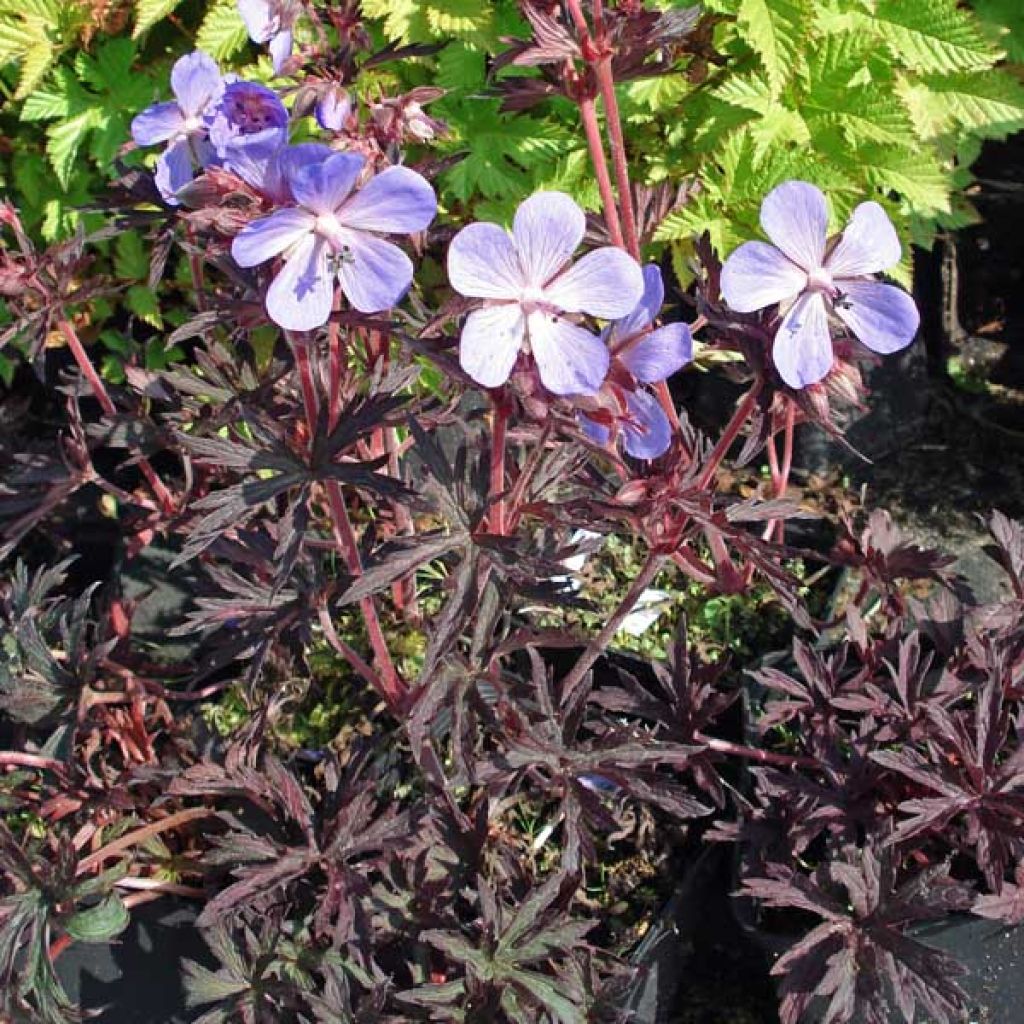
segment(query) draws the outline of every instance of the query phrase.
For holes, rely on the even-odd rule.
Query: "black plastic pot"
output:
[[[973,1024],[1019,1024],[1024,1016],[1024,927],[1011,928],[989,920],[958,913],[940,921],[921,924],[909,929],[907,934],[923,943],[948,953],[964,967],[966,972],[958,981],[969,997],[968,1020]],[[740,900],[733,905],[742,909],[736,917],[746,935],[760,947],[769,960],[775,961],[802,936],[770,931],[755,924],[743,913],[744,901]],[[822,1019],[826,1004],[811,1007],[806,1024],[815,1024]],[[890,1015],[891,1024],[905,1024],[902,1014],[894,1006]]]
[[[98,944],[74,943],[56,961],[57,973],[72,1001],[86,1011],[102,1011],[95,1019],[99,1024],[189,1024],[200,1012],[186,1006],[184,984],[184,960],[194,960],[214,970],[217,965],[194,923],[201,907],[172,897],[134,908],[128,928],[114,942]]]

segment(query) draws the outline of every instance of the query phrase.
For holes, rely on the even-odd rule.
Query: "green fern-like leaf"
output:
[[[1001,54],[986,38],[976,17],[952,0],[877,0],[873,9],[838,10],[831,6],[818,14],[819,26],[826,31],[849,31],[879,42],[887,48],[894,60],[907,69],[924,73],[948,73],[977,70],[992,66]]]
[[[182,0],[137,0],[135,8],[135,23],[132,38],[136,39],[170,14],[179,6]]]
[[[929,140],[954,132],[967,132],[981,137],[1000,138],[1024,129],[1024,86],[1009,73],[994,69],[982,72],[924,76],[902,82],[901,96],[922,139]]]
[[[737,13],[737,23],[741,36],[757,54],[760,59],[773,94],[777,96],[802,64],[804,35],[809,20],[807,0],[741,0]]]
[[[23,101],[39,85],[54,66],[65,49],[75,41],[79,29],[89,19],[86,5],[55,0],[0,0],[0,64],[17,63],[20,73],[14,99]]]
[[[196,46],[218,61],[226,61],[233,57],[243,49],[248,41],[248,34],[237,8],[235,0],[218,0],[208,12],[201,25],[196,40]]]

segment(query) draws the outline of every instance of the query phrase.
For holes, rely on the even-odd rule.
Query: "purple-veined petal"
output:
[[[877,202],[865,202],[856,207],[847,226],[826,261],[826,265],[833,277],[859,277],[884,271],[900,261],[902,250],[898,236],[892,223],[882,207]]]
[[[525,329],[523,314],[518,305],[510,303],[481,308],[470,313],[463,327],[459,349],[460,365],[471,378],[483,387],[492,388],[501,386],[508,378],[521,350]]]
[[[558,308],[570,312],[585,312],[604,319],[613,319],[625,316],[638,304],[644,293],[644,278],[639,264],[623,250],[609,246],[590,252],[550,283],[544,290],[545,299]]]
[[[636,379],[645,383],[656,383],[667,379],[692,359],[692,338],[689,326],[682,323],[673,323],[654,330],[623,351],[619,358]]]
[[[361,230],[404,234],[425,229],[436,215],[437,203],[434,191],[425,178],[408,168],[395,166],[387,169],[377,175],[346,201],[338,212],[339,221],[345,226]]]
[[[512,240],[504,229],[493,223],[480,222],[468,225],[457,233],[450,244],[447,257],[447,266],[449,281],[454,290],[466,297],[510,300],[518,298],[525,286],[525,281]]]
[[[398,246],[363,232],[341,228],[338,237],[345,248],[336,257],[338,275],[343,293],[354,308],[363,313],[379,312],[397,305],[412,283],[413,265],[410,259]]]
[[[250,38],[254,42],[262,44],[268,41],[275,30],[276,20],[272,13],[270,0],[237,0],[238,11],[245,25]]]
[[[256,266],[284,252],[312,232],[315,221],[314,216],[305,210],[291,208],[276,211],[268,216],[251,222],[244,227],[233,240],[231,248],[232,255],[238,265],[244,267]]]
[[[774,363],[781,377],[789,387],[800,389],[817,382],[827,375],[833,363],[833,352],[826,305],[822,293],[808,293],[800,297],[785,315],[775,337],[772,354]]]
[[[194,179],[192,148],[187,138],[182,137],[170,143],[157,160],[154,177],[155,184],[165,200],[172,205],[178,205],[177,192]]]
[[[644,291],[640,301],[629,314],[617,321],[612,327],[610,336],[613,341],[623,341],[645,330],[657,317],[664,302],[664,288],[660,268],[654,264],[647,264],[643,268]]]
[[[286,28],[276,33],[269,41],[268,51],[271,57],[273,67],[275,74],[280,74],[286,62],[291,55],[293,47],[293,34],[291,28]]]
[[[211,57],[201,51],[196,51],[184,56],[175,63],[171,73],[171,82],[172,90],[186,119],[195,118],[204,113],[207,107],[219,97],[224,87],[224,83],[218,67]]]
[[[828,230],[828,211],[825,196],[817,187],[803,181],[790,181],[777,186],[763,200],[760,215],[761,225],[771,241],[788,257],[807,272],[822,266]]]
[[[593,395],[599,391],[606,377],[610,359],[607,347],[601,339],[564,318],[537,311],[528,315],[527,322],[530,344],[544,387],[554,395]]]
[[[745,242],[728,257],[722,269],[720,283],[722,295],[729,306],[737,312],[747,313],[762,309],[797,295],[806,286],[807,274],[773,246],[759,241]]]
[[[322,162],[334,154],[334,150],[325,144],[309,142],[288,146],[277,151],[263,169],[257,161],[252,165],[258,169],[255,180],[245,177],[240,169],[235,171],[247,182],[263,191],[276,202],[282,203],[294,201],[289,182],[289,176],[297,172],[299,168]]]
[[[287,260],[268,289],[266,303],[268,314],[275,323],[288,330],[309,331],[323,325],[329,318],[334,296],[334,281],[327,242],[309,233],[292,249]]]
[[[606,446],[610,438],[610,429],[604,425],[592,419],[583,413],[578,413],[577,418],[581,430],[586,437],[596,444],[602,446]]]
[[[633,457],[648,460],[660,457],[671,445],[672,429],[668,419],[657,398],[648,392],[641,390],[630,394],[627,398],[629,420],[625,421],[622,427],[625,451]]]
[[[519,205],[514,217],[512,233],[526,280],[532,287],[542,287],[564,266],[583,240],[586,222],[584,212],[568,195],[558,192],[538,192]]]
[[[298,160],[288,165],[287,171],[290,188],[297,202],[316,213],[333,213],[350,194],[365,164],[365,159],[358,154],[342,152],[333,154],[325,160],[316,160],[309,162]]]
[[[866,347],[880,354],[889,354],[903,349],[913,341],[920,323],[920,316],[912,297],[898,287],[869,280],[841,280],[836,280],[836,286],[842,294],[835,304],[835,312]]]
[[[185,123],[178,102],[170,101],[155,104],[142,111],[132,120],[131,131],[134,142],[140,146],[150,146],[164,142],[181,132]]]

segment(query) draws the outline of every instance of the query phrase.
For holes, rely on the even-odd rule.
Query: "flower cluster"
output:
[[[752,312],[779,304],[782,317],[773,347],[773,362],[786,385],[800,389],[824,379],[833,365],[830,313],[835,315],[868,348],[883,355],[899,351],[911,343],[919,325],[919,314],[911,297],[897,287],[876,281],[872,276],[893,267],[901,259],[901,244],[887,215],[877,202],[860,203],[840,237],[828,242],[828,211],[825,197],[814,185],[792,180],[778,186],[765,198],[761,210],[761,225],[774,245],[756,241],[744,243],[728,259],[722,269],[721,290],[727,304],[739,313]]]
[[[363,155],[336,151],[320,143],[289,144],[289,115],[276,92],[260,84],[224,78],[211,58],[199,51],[177,61],[170,80],[176,100],[151,106],[133,121],[134,140],[141,145],[168,142],[157,162],[156,183],[169,204],[179,204],[179,193],[193,178],[197,168],[219,167],[240,177],[277,209],[245,226],[233,241],[232,253],[239,266],[252,267],[281,256],[284,262],[267,291],[266,303],[269,316],[286,330],[307,331],[327,323],[334,301],[334,281],[355,310],[372,314],[399,303],[412,281],[413,263],[401,249],[377,235],[416,232],[425,229],[436,213],[436,196],[428,182],[412,170],[395,165],[372,177]]]
[[[137,144],[167,143],[157,162],[156,182],[164,198],[173,205],[198,168],[216,166],[236,175],[261,194],[273,210],[243,227],[230,246],[235,261],[244,269],[281,259],[265,294],[268,316],[286,330],[309,331],[326,324],[336,303],[335,285],[353,309],[366,314],[388,310],[401,301],[413,282],[413,262],[399,246],[379,236],[423,232],[436,215],[436,197],[428,181],[407,167],[389,166],[377,173],[364,154],[331,148],[348,145],[344,132],[359,122],[348,94],[333,85],[317,101],[315,117],[335,142],[289,145],[289,115],[277,93],[263,85],[223,77],[210,57],[198,51],[177,61],[170,78],[175,100],[150,107],[132,122]],[[516,211],[510,231],[494,223],[473,222],[456,233],[446,256],[451,288],[475,303],[461,330],[458,359],[474,382],[490,390],[506,384],[517,365],[534,370],[547,393],[575,401],[584,433],[601,445],[620,439],[627,454],[648,460],[662,455],[671,443],[671,426],[663,406],[645,386],[664,381],[692,358],[692,340],[685,324],[654,327],[665,293],[657,266],[644,269],[619,247],[600,247],[571,262],[586,233],[586,214],[568,195],[542,191],[525,200]],[[832,321],[836,319],[867,347],[879,353],[897,352],[911,342],[920,323],[917,309],[908,294],[873,277],[900,261],[901,245],[883,208],[873,201],[859,204],[841,235],[829,240],[827,199],[814,185],[792,180],[775,188],[762,202],[761,223],[772,243],[749,241],[732,253],[721,270],[721,293],[731,308],[743,314],[779,305],[772,357],[780,377],[790,387],[803,388],[821,381],[833,368]],[[243,5],[253,38],[291,41],[292,4],[263,2]]]

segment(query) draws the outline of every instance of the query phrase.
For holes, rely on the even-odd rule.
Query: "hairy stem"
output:
[[[490,532],[500,536],[506,535],[506,510],[504,497],[505,485],[505,465],[509,408],[503,394],[494,399],[493,424],[491,435],[491,448],[489,490],[490,511],[489,520]]]
[[[595,66],[598,84],[604,106],[619,199],[626,249],[638,262],[640,258],[639,239],[628,169],[628,162],[615,88],[610,55],[598,60]]]
[[[787,768],[802,767],[811,769],[818,767],[817,763],[814,759],[798,755],[787,755],[759,749],[708,736],[702,733],[695,733],[695,739],[705,744],[708,748],[717,752],[740,757],[766,764]]]
[[[588,96],[581,96],[578,101],[582,121],[590,155],[598,185],[602,203],[603,216],[612,244],[620,248],[625,248],[620,218],[617,207],[593,98]]]

